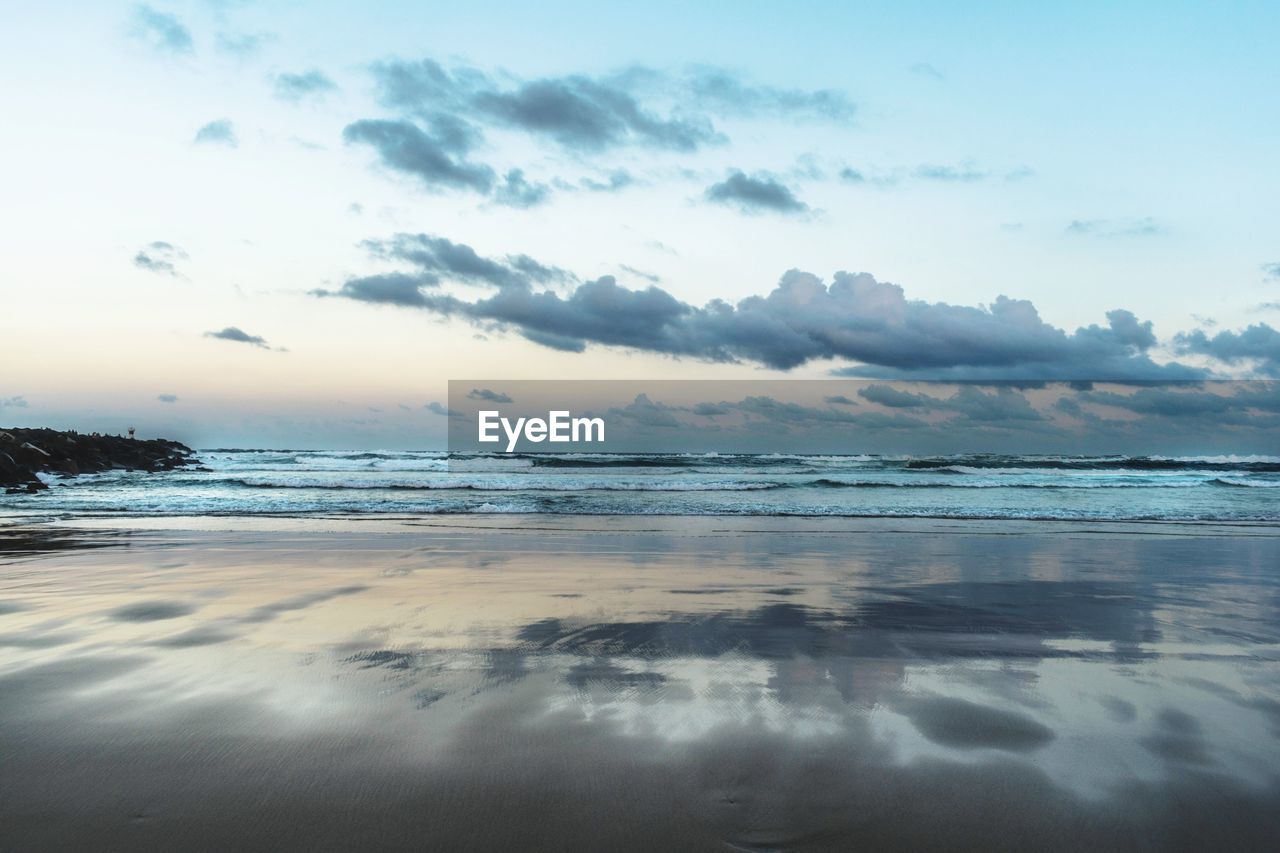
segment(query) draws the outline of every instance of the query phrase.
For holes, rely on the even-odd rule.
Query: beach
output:
[[[465,516],[84,518],[0,527],[0,848],[16,850],[275,849],[835,850],[840,849],[1269,849],[1280,832],[1280,529],[1268,524],[779,517],[512,515]]]

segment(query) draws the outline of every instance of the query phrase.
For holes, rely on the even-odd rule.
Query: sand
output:
[[[714,518],[481,517],[370,521],[190,519],[0,529],[0,850],[258,850],[389,849],[568,850],[1273,849],[1280,822],[1280,529],[1263,526]]]

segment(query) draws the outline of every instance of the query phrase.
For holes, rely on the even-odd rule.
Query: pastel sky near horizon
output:
[[[1280,50],[1280,6],[1274,3],[481,3],[156,2],[44,3],[10,10],[0,34],[3,104],[0,229],[0,423],[115,431],[127,424],[203,446],[440,447],[447,419],[436,413],[450,379],[895,377],[1117,379],[1280,376]]]

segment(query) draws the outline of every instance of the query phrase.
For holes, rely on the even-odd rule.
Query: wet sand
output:
[[[0,530],[0,850],[396,849],[569,850],[1273,849],[1280,830],[1280,530],[1262,526],[697,518],[496,517],[378,521],[170,520],[127,531],[114,523]]]

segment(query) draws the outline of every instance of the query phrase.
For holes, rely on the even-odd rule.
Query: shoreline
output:
[[[684,528],[719,533],[797,533],[852,534],[868,532],[937,533],[1020,533],[1033,534],[1091,532],[1157,536],[1192,535],[1280,536],[1280,522],[1260,521],[993,518],[948,516],[824,515],[718,515],[567,513],[459,513],[410,515],[348,514],[106,515],[35,519],[0,515],[0,531],[27,529],[136,530],[211,532],[322,530],[335,533],[402,532],[425,529],[466,531],[607,532],[634,533],[668,531]]]

